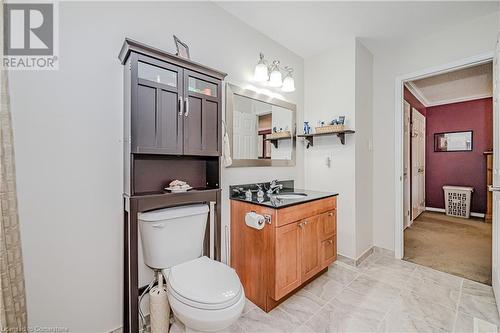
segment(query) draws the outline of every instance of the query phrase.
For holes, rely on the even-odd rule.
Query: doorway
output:
[[[491,285],[491,225],[484,219],[487,213],[487,185],[487,160],[493,144],[492,61],[482,63],[452,71],[405,82],[404,91],[404,112],[410,112],[410,116],[404,115],[405,138],[405,146],[409,146],[410,154],[404,153],[404,167],[411,172],[404,182],[404,193],[410,193],[410,198],[405,198],[405,206],[411,205],[409,221],[405,214],[404,249],[404,260],[412,262],[483,283]]]

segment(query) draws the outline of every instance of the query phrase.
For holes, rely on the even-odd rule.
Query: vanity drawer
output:
[[[325,213],[321,214],[320,218],[320,222],[318,232],[319,230],[319,236],[320,240],[325,240],[325,239],[333,237],[336,233],[336,210],[332,210]]]
[[[326,212],[336,209],[336,197],[329,197],[322,199],[304,203],[289,207],[276,210],[277,219],[277,227],[282,226],[300,220]]]
[[[337,247],[336,240],[336,236],[329,238],[322,241],[321,240],[320,249],[320,253],[321,267],[326,267],[328,266],[336,260]]]

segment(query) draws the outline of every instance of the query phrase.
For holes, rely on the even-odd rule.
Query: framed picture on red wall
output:
[[[465,152],[473,150],[473,131],[459,131],[455,132],[434,133],[434,152]]]

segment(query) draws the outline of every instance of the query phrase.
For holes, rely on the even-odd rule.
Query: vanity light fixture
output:
[[[293,68],[287,66],[283,69],[286,71],[285,77],[283,80],[282,91],[285,92],[291,92],[295,91],[295,88],[293,74]]]
[[[263,53],[259,53],[260,59],[255,67],[254,72],[254,81],[259,82],[268,82],[269,87],[281,87],[283,92],[291,92],[295,91],[295,88],[293,76],[293,68],[287,66],[283,68],[284,74],[284,78],[280,67],[280,63],[278,60],[274,60],[270,66],[268,66]]]

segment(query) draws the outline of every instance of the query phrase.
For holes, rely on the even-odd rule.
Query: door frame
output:
[[[411,193],[412,189],[411,168],[411,118],[412,108],[410,103],[403,98],[403,145],[403,190],[403,209],[407,204],[407,211],[403,211],[403,227],[404,229],[412,225],[411,211],[412,207],[411,208],[412,197]],[[405,106],[409,107],[408,108],[408,113],[406,114]],[[406,177],[404,174],[405,170],[405,163],[406,165]],[[407,184],[405,184],[405,179],[407,180]],[[407,130],[407,133],[404,132]],[[407,141],[405,144],[405,140]]]
[[[395,149],[394,153],[395,157],[394,162],[395,171],[394,176],[395,196],[394,219],[394,246],[395,258],[402,259],[404,252],[404,229],[403,200],[403,137],[404,133],[403,118],[403,95],[404,83],[410,81],[469,67],[488,62],[493,60],[494,52],[492,51],[444,64],[396,77],[395,82],[395,107],[394,120],[395,124],[394,131],[394,137]]]

